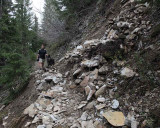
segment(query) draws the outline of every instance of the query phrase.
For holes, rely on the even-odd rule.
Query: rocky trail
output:
[[[145,18],[146,17],[145,12],[149,7],[149,3],[141,4],[135,4],[134,0],[126,1],[127,0],[122,0],[120,4],[122,9],[118,15],[111,19],[109,19],[106,31],[103,37],[99,39],[88,40],[75,47],[72,51],[68,51],[64,57],[57,62],[53,69],[47,69],[47,73],[37,69],[32,75],[35,77],[36,81],[33,85],[36,89],[38,93],[38,97],[37,100],[25,109],[22,115],[26,115],[24,120],[20,119],[18,121],[21,121],[21,125],[17,122],[15,126],[22,128],[26,127],[31,128],[111,128],[118,127],[129,128],[127,127],[136,128],[147,128],[147,120],[149,113],[154,112],[159,108],[160,104],[158,96],[159,92],[159,85],[152,90],[147,90],[141,82],[140,84],[140,75],[137,71],[137,69],[133,59],[133,53],[136,53],[141,50],[149,51],[154,47],[155,52],[160,50],[157,44],[150,44],[144,41],[147,37],[153,25],[150,21]],[[3,120],[3,125],[5,128],[9,128],[8,115]],[[156,75],[155,79],[159,79],[159,68],[156,68],[155,75]],[[155,54],[152,59],[156,56]],[[159,52],[156,52],[157,55]]]

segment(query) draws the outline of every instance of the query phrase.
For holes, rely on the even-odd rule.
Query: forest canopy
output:
[[[0,86],[1,88],[9,90],[10,94],[9,98],[13,98],[24,86],[28,80],[33,60],[35,61],[35,56],[34,52],[36,52],[41,42],[40,38],[38,36],[38,20],[36,16],[31,13],[31,2],[28,0],[27,1],[23,0],[16,0],[14,4],[13,4],[11,0],[1,0],[0,3],[0,27],[1,25],[0,34],[0,50],[1,48],[0,57]]]

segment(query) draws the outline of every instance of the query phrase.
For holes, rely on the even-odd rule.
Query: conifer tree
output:
[[[0,6],[1,10],[0,11],[1,15],[0,16],[0,50],[1,48],[0,57],[0,86],[3,86],[3,88],[9,90],[10,94],[9,98],[14,98],[19,91],[23,88],[25,84],[28,81],[31,62],[34,58],[35,60],[34,56],[33,49],[37,49],[39,43],[38,34],[38,20],[36,17],[34,21],[35,22],[33,26],[32,21],[32,17],[31,12],[30,1],[28,0],[16,0],[16,3],[13,4],[10,0],[0,0],[1,1]],[[36,39],[33,41],[34,37]],[[31,47],[34,45],[34,48]]]

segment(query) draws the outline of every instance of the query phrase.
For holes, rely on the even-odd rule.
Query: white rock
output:
[[[80,109],[84,107],[85,105],[86,107],[87,101],[82,101],[78,107],[78,109]]]
[[[94,40],[89,40],[85,41],[83,45],[85,47],[83,48],[88,48],[93,45],[97,45],[101,42],[97,39],[92,39]]]
[[[95,90],[90,90],[90,91],[87,97],[87,101],[89,101],[92,97],[95,92]]]
[[[46,110],[48,111],[52,111],[53,107],[53,105],[51,104],[47,106]]]
[[[138,33],[141,29],[142,28],[135,28],[132,32],[132,34]]]
[[[118,102],[115,98],[112,102],[111,108],[112,106],[113,109],[117,109],[119,106],[119,100]]]
[[[126,67],[125,68],[121,70],[121,75],[124,76],[128,77],[132,77],[137,74],[132,70]]]
[[[31,104],[29,107],[24,110],[24,114],[27,115],[27,113],[30,117],[34,117],[37,113],[37,109],[36,109],[34,104]]]
[[[82,121],[81,124],[82,127],[80,128],[95,128],[92,120],[88,121]]]
[[[3,105],[0,109],[0,111],[4,109],[5,107],[5,105]]]
[[[81,68],[77,69],[73,74],[73,76],[77,75],[81,72]]]
[[[36,83],[38,86],[41,82],[41,80],[37,80]]]
[[[106,66],[102,66],[99,70],[99,74],[106,74],[108,70],[108,67]]]
[[[39,122],[40,120],[38,116],[35,116],[35,117],[32,122],[32,124]]]
[[[57,73],[56,76],[56,77],[61,78],[63,75],[61,73]]]
[[[51,88],[54,92],[62,92],[63,91],[63,87],[57,86],[55,86]]]
[[[46,126],[44,125],[38,125],[37,128],[46,128]]]
[[[54,115],[50,115],[50,117],[51,117],[53,121],[57,121],[57,119]]]
[[[109,39],[117,39],[118,37],[118,32],[119,31],[115,30],[112,29],[109,33],[107,37]]]
[[[107,104],[100,104],[95,106],[97,110],[103,109],[106,105]]]
[[[70,73],[70,71],[68,71],[65,73],[65,77],[67,77]]]
[[[29,127],[31,124],[31,122],[27,122],[24,127]]]
[[[79,47],[78,45],[76,49],[79,50],[83,50],[83,46],[81,45],[79,45]]]
[[[93,81],[97,79],[98,77],[98,69],[96,69],[89,74],[90,81]]]
[[[81,66],[90,68],[95,67],[97,67],[99,64],[99,60],[84,60],[86,61],[82,61]]]
[[[88,116],[87,112],[83,112],[83,114],[82,114],[80,119],[83,121],[86,121]]]
[[[52,118],[49,116],[43,116],[42,119],[42,123],[46,125],[48,125],[53,122]]]
[[[7,122],[5,121],[4,120],[2,125],[6,128]]]
[[[130,24],[127,22],[125,22],[121,21],[117,23],[117,26],[121,28],[124,27],[129,27]]]
[[[103,102],[102,103],[106,101],[107,100],[103,97],[101,97],[97,98],[98,103],[99,102]]]
[[[59,106],[55,106],[53,111],[56,112],[60,111],[61,109]]]
[[[128,126],[132,128],[137,128],[139,123],[137,122],[134,116],[134,112],[129,112],[125,120],[125,124]]]

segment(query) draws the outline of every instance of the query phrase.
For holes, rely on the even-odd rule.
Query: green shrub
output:
[[[2,70],[1,68],[0,80],[0,84],[4,86],[7,89],[9,89],[10,95],[15,95],[19,89],[23,87],[24,83],[28,80],[29,76],[29,70],[27,64],[26,65],[24,56],[21,55],[17,53],[11,53],[9,54],[5,54],[4,57],[6,58],[6,62],[7,61],[5,66],[3,66]]]

